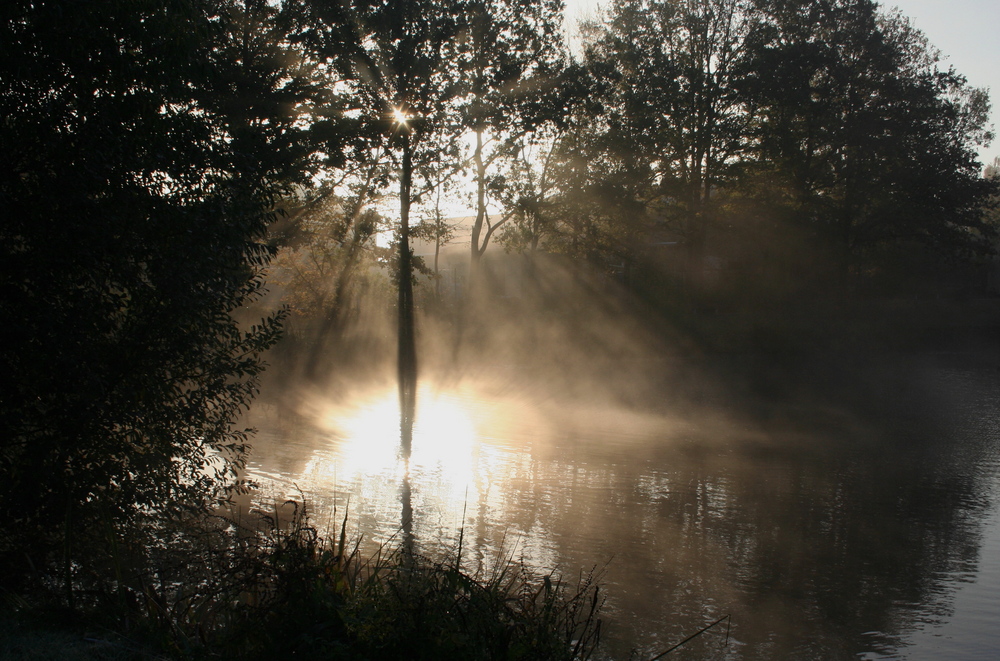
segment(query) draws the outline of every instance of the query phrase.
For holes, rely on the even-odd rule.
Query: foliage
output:
[[[380,186],[397,177],[408,204],[439,198],[442,187],[464,175],[473,212],[471,258],[475,263],[494,237],[508,250],[544,250],[572,255],[641,287],[660,289],[671,281],[685,301],[713,295],[726,282],[732,299],[765,296],[802,298],[833,289],[843,296],[861,286],[901,284],[916,272],[939,273],[946,261],[966,260],[990,251],[992,228],[979,213],[993,186],[980,176],[974,148],[992,138],[985,124],[989,102],[985,92],[968,87],[960,74],[940,68],[936,52],[906,19],[867,0],[791,3],[775,0],[619,0],[611,4],[606,22],[587,25],[583,55],[574,63],[557,28],[560,3],[523,3],[518,0],[429,2],[397,10],[393,4],[310,2],[300,41],[318,58],[327,58],[332,79],[358,98],[353,116],[370,147],[360,160],[397,156]],[[405,111],[406,130],[391,119],[394,107]],[[403,187],[404,171],[425,184]],[[411,167],[399,151],[405,136]]]
[[[596,617],[602,603],[598,587],[585,575],[576,587],[564,585],[558,577],[547,575],[537,579],[522,565],[506,560],[483,578],[468,574],[452,565],[419,560],[415,567],[398,566],[383,572],[360,589],[355,613],[365,622],[361,639],[368,656],[375,658],[440,659],[582,659],[591,657],[599,640],[600,624]]]
[[[0,9],[0,146],[5,156],[0,171],[0,198],[6,216],[0,232],[3,342],[0,360],[4,380],[0,408],[0,554],[4,586],[47,573],[58,558],[68,598],[87,561],[76,543],[80,530],[143,527],[153,513],[168,514],[213,503],[234,481],[247,449],[247,434],[232,427],[256,390],[262,354],[278,337],[281,313],[251,325],[239,325],[233,315],[261,294],[270,250],[263,240],[278,194],[312,168],[312,130],[297,123],[296,106],[310,96],[313,82],[289,64],[277,9],[262,1],[103,2],[99,11],[89,4],[16,0]]]
[[[459,50],[460,62],[459,75],[463,85],[457,107],[463,127],[475,134],[475,145],[469,147],[475,187],[475,218],[471,232],[471,257],[475,265],[485,251],[494,232],[514,216],[517,207],[508,206],[498,220],[490,219],[489,198],[500,199],[511,196],[504,177],[489,174],[496,166],[517,159],[521,145],[528,137],[561,120],[569,101],[564,78],[567,72],[566,53],[561,34],[561,22],[564,6],[561,0],[534,2],[519,0],[494,0],[469,2],[464,37]]]
[[[621,265],[633,256],[635,244],[644,234],[644,209],[628,194],[635,190],[626,167],[620,167],[614,158],[609,158],[594,141],[586,113],[578,113],[565,119],[563,127],[552,134],[548,142],[525,147],[521,153],[540,156],[534,159],[524,158],[520,164],[520,172],[511,172],[511,188],[516,194],[513,218],[500,237],[505,249],[517,251],[543,251],[585,261],[589,267],[605,273],[620,272]]]
[[[809,224],[833,250],[842,273],[862,273],[868,258],[894,243],[917,241],[944,253],[978,251],[979,205],[986,190],[973,149],[991,136],[984,126],[988,102],[983,91],[968,88],[960,75],[937,68],[937,56],[920,34],[899,14],[882,14],[873,2],[847,2],[808,5],[795,9],[782,2],[759,2],[760,13],[750,34],[742,88],[758,110],[758,143],[750,172],[752,181],[780,190],[788,209],[800,224]]]
[[[761,290],[786,281],[797,287],[840,285],[840,292],[892,270],[920,269],[908,256],[915,250],[950,258],[966,258],[989,249],[989,233],[979,211],[992,186],[980,176],[974,148],[993,138],[985,126],[988,101],[984,91],[969,88],[957,72],[938,68],[938,55],[899,13],[884,13],[871,1],[806,2],[719,0],[684,1],[621,0],[612,4],[608,23],[592,27],[585,59],[603,108],[582,143],[588,161],[599,161],[605,177],[592,182],[640,204],[648,245],[676,244],[684,249],[680,279],[698,291],[711,283],[708,275],[722,263],[730,274]]]
[[[213,530],[228,584],[177,599],[169,616],[151,576],[171,576],[171,552],[195,547],[178,527],[237,488],[249,438],[236,422],[256,391],[264,353],[278,338],[284,311],[249,324],[237,321],[264,292],[265,271],[279,242],[295,307],[316,313],[323,353],[367,260],[390,261],[371,244],[382,219],[375,206],[397,182],[400,222],[390,266],[399,289],[401,373],[415,397],[414,270],[408,235],[410,203],[434,206],[429,237],[447,239],[440,194],[464,172],[473,174],[476,214],[470,257],[477,260],[496,231],[508,250],[546,250],[589,262],[657,296],[672,286],[692,300],[724,272],[740,301],[759,308],[764,289],[817,298],[877,281],[901,288],[940,263],[995,253],[997,177],[982,177],[973,150],[993,137],[985,125],[990,99],[949,68],[905,18],[868,0],[616,0],[607,23],[591,25],[582,61],[571,62],[562,40],[559,0],[286,0],[107,0],[94,6],[53,0],[8,0],[0,9],[0,200],[6,218],[0,229],[0,372],[0,569],[0,586],[9,589],[63,587],[67,605],[121,603],[176,626],[233,589],[260,576],[227,555],[244,538]],[[453,615],[504,604],[517,582],[506,570],[482,583],[431,562],[414,588],[400,566],[350,598],[416,637],[423,623],[393,599],[432,599]],[[281,551],[259,547],[240,556],[330,568],[316,540],[300,526]],[[289,589],[274,587],[299,572],[286,568],[268,573],[264,598],[314,595],[346,619],[342,587],[311,591],[320,573]],[[378,656],[407,640],[356,634]],[[267,236],[281,212],[294,233]],[[430,638],[429,649],[482,644]],[[548,587],[529,603],[547,604]],[[513,618],[543,616],[527,607]]]
[[[284,236],[278,237],[279,249],[272,266],[272,281],[287,291],[282,299],[293,315],[309,318],[320,318],[336,313],[334,309],[349,304],[349,290],[355,273],[367,263],[371,264],[376,258],[375,235],[389,225],[373,208],[358,209],[356,200],[346,200],[333,195],[329,195],[288,214],[294,217],[294,229],[284,228]]]
[[[421,558],[404,549],[383,547],[366,560],[347,541],[346,519],[334,539],[325,540],[311,524],[304,503],[289,501],[269,511],[176,520],[169,545],[119,547],[105,580],[94,585],[92,608],[81,609],[82,637],[74,627],[52,630],[51,614],[26,601],[2,614],[23,631],[20,644],[29,648],[33,636],[66,641],[63,649],[81,646],[81,637],[91,640],[92,658],[106,658],[95,653],[113,649],[121,659],[137,657],[263,659],[286,658],[325,659],[476,659],[569,660],[590,658],[599,642],[601,595],[593,574],[585,575],[574,588],[552,574],[536,576],[509,557],[499,557],[493,569],[472,575],[459,567],[460,552],[442,562]],[[42,617],[49,627],[31,626],[35,617]]]
[[[685,2],[626,0],[615,3],[606,31],[587,51],[592,68],[601,81],[607,108],[605,146],[618,161],[631,165],[632,189],[673,233],[684,238],[697,268],[701,265],[709,220],[713,216],[717,190],[731,179],[733,163],[747,146],[747,124],[752,116],[746,98],[737,93],[735,69],[744,53],[743,43],[748,19],[744,4],[736,0],[700,0]]]

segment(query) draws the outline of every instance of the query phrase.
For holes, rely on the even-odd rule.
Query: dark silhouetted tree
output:
[[[270,251],[263,241],[277,195],[308,170],[309,155],[316,151],[309,128],[297,123],[296,110],[314,90],[311,78],[290,66],[278,9],[267,2],[217,0],[81,3],[12,0],[0,8],[0,201],[5,219],[0,227],[0,300],[2,392],[0,406],[0,553],[3,583],[17,583],[34,568],[43,573],[59,555],[68,595],[87,567],[78,549],[84,540],[110,528],[138,530],[148,518],[213,504],[230,487],[245,456],[248,435],[233,425],[256,391],[262,352],[276,340],[281,314],[252,325],[239,325],[233,316],[260,294]]]
[[[608,23],[591,41],[586,51],[589,67],[600,83],[606,103],[604,148],[632,172],[634,196],[642,200],[655,221],[683,242],[687,249],[690,276],[702,273],[707,233],[716,212],[717,193],[731,181],[733,168],[746,150],[751,112],[736,86],[735,69],[742,55],[748,22],[748,8],[738,0],[688,0],[673,2],[650,0],[620,0],[612,4]]]
[[[786,210],[784,215],[813,234],[818,245],[825,246],[842,283],[868,272],[892,251],[914,242],[941,254],[965,254],[982,249],[980,205],[986,190],[974,149],[992,136],[984,127],[988,109],[986,93],[968,87],[961,75],[937,67],[937,55],[902,15],[881,13],[877,4],[866,0],[802,3],[761,0],[741,78],[741,92],[758,111],[753,174],[760,186],[755,194],[768,197]]]

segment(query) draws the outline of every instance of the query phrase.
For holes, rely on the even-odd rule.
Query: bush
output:
[[[278,339],[280,313],[252,325],[238,323],[235,316],[260,295],[270,253],[265,234],[278,196],[308,172],[293,107],[300,92],[297,74],[282,64],[280,34],[260,28],[248,43],[245,30],[277,10],[266,3],[236,3],[225,0],[109,0],[100,4],[11,0],[0,4],[0,197],[5,219],[0,226],[0,392],[0,587],[18,591],[31,579],[48,580],[60,574],[69,605],[80,573],[96,571],[79,539],[100,537],[108,524],[129,538],[139,535],[154,513],[176,518],[189,508],[211,506],[232,486],[246,450],[247,434],[233,426],[256,391],[262,353]]]
[[[469,659],[535,661],[588,659],[598,648],[601,626],[598,616],[603,600],[594,572],[583,574],[574,586],[552,574],[538,575],[508,555],[498,557],[492,569],[471,573],[461,568],[461,550],[438,561],[417,555],[403,543],[391,549],[385,545],[364,561],[347,542],[346,519],[336,540],[325,540],[310,523],[305,504],[290,501],[272,511],[239,516],[230,512],[175,520],[143,541],[106,538],[108,552],[103,573],[90,575],[78,586],[81,597],[74,612],[59,607],[59,597],[38,589],[29,600],[9,598],[6,610],[7,645],[22,651],[4,658],[29,659],[34,651],[61,646],[74,658],[153,658],[187,659],[218,658],[254,660],[278,659]]]

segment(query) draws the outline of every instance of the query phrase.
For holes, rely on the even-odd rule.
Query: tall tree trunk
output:
[[[433,268],[435,281],[435,299],[440,302],[441,294],[441,288],[439,262],[441,243],[441,234],[440,234],[442,225],[439,211],[437,217],[435,243],[434,264]]]
[[[398,372],[401,421],[401,444],[404,455],[409,456],[411,447],[413,422],[415,416],[417,372],[411,254],[409,244],[409,217],[412,170],[410,136],[404,133],[403,140],[402,169],[400,180],[400,237],[398,299]]]
[[[471,267],[473,271],[476,269],[483,251],[480,246],[481,234],[486,216],[486,198],[485,191],[486,187],[485,170],[482,154],[482,128],[476,128],[476,148],[473,157],[476,169],[477,198],[476,217],[472,228],[471,243]]]
[[[700,150],[696,150],[690,157],[690,166],[686,188],[687,206],[687,247],[688,293],[692,301],[697,301],[699,296],[703,293],[705,264],[706,232],[702,194],[703,176],[703,165]]]
[[[441,189],[444,184],[442,179],[436,186],[434,211],[435,227],[434,233],[435,237],[435,243],[434,262],[433,266],[435,286],[435,302],[440,304],[441,292],[441,282],[439,266],[440,252],[444,228],[444,224],[441,211]]]

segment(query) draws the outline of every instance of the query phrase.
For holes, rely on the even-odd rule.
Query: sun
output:
[[[394,106],[393,111],[393,116],[396,122],[402,126],[407,127],[410,117],[401,109]]]

